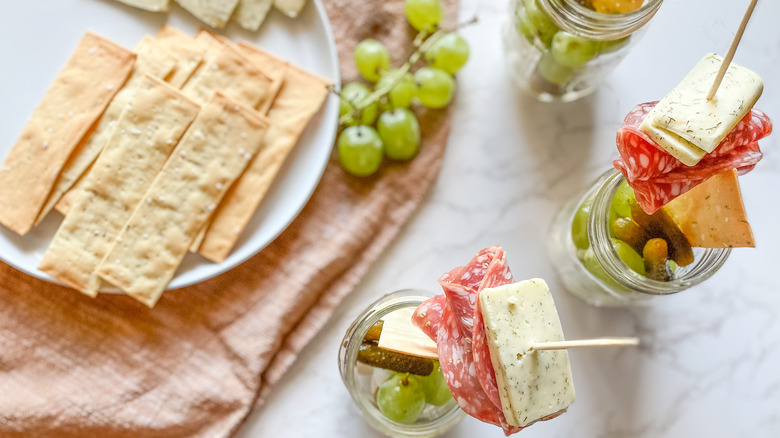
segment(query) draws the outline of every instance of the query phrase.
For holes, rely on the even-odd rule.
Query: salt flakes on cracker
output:
[[[82,39],[26,125],[21,135],[2,165],[10,170],[0,173],[0,222],[20,235],[26,234],[33,226],[62,168],[78,143],[101,114],[130,74],[135,61],[135,54],[111,42],[88,32]],[[20,185],[24,185],[24,190],[19,190]]]

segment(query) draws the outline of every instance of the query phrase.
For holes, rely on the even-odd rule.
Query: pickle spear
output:
[[[680,266],[687,266],[693,262],[694,258],[691,246],[688,240],[677,225],[674,222],[665,210],[661,209],[650,215],[645,212],[638,203],[632,203],[631,210],[632,219],[646,230],[651,238],[662,238],[667,241],[668,247],[669,257],[673,260]]]
[[[668,248],[666,240],[659,238],[654,238],[647,241],[645,245],[642,253],[644,260],[646,275],[649,278],[660,281],[670,281],[672,278],[672,273],[668,266]]]
[[[380,348],[372,343],[362,343],[359,349],[357,360],[371,366],[383,368],[402,373],[408,373],[423,376],[429,376],[433,371],[434,367],[433,360],[426,358],[408,355]]]

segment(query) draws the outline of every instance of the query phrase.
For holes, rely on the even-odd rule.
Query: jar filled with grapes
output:
[[[510,75],[519,87],[539,100],[548,102],[557,101],[570,102],[593,92],[625,56],[659,8],[663,0],[511,0],[508,18],[503,29],[503,42],[506,62]]]
[[[385,320],[389,318],[406,318],[411,321],[412,312],[433,294],[419,290],[403,290],[386,295],[369,306],[352,324],[347,331],[339,350],[339,368],[342,379],[359,412],[370,425],[387,436],[402,438],[422,438],[439,436],[461,421],[465,414],[458,406],[450,393],[437,360],[389,350],[379,347]]]
[[[664,209],[647,215],[638,204],[634,192],[619,171],[611,169],[599,177],[584,195],[579,195],[565,204],[553,221],[550,242],[550,256],[567,290],[590,304],[600,306],[621,306],[647,303],[655,296],[672,294],[684,291],[708,279],[722,267],[730,253],[730,248],[706,248],[692,247],[685,236]]]

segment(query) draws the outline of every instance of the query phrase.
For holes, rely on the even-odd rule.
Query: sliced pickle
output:
[[[359,349],[357,360],[368,365],[403,373],[408,373],[423,376],[428,376],[433,372],[434,368],[433,360],[426,358],[408,355],[380,348],[372,343],[362,343]]]
[[[645,275],[649,278],[660,281],[668,281],[672,280],[672,273],[668,266],[668,246],[666,240],[659,238],[654,238],[647,241],[643,249],[642,254],[644,259],[645,271]]]
[[[612,224],[613,235],[616,239],[621,240],[631,246],[637,253],[641,254],[646,243],[650,238],[645,230],[638,224],[630,218],[621,217],[616,219]]]
[[[363,342],[369,342],[378,343],[380,338],[383,326],[384,320],[379,320],[371,326],[364,337]]]
[[[694,258],[691,246],[688,240],[679,228],[665,211],[661,209],[650,215],[644,212],[638,203],[633,203],[631,209],[632,216],[633,220],[645,229],[651,238],[663,238],[668,245],[669,253],[669,257],[673,260],[680,266],[687,266],[693,262]]]

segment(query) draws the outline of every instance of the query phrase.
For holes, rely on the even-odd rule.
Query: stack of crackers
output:
[[[175,0],[181,7],[188,11],[204,23],[215,28],[223,28],[231,18],[244,28],[248,30],[257,31],[265,19],[272,6],[289,17],[296,17],[300,12],[306,3],[306,0]],[[170,7],[171,0],[116,0],[124,3],[145,10],[157,12],[167,12]]]
[[[159,298],[189,249],[217,263],[225,259],[267,192],[280,167],[308,123],[327,97],[329,83],[245,42],[235,44],[222,37],[202,31],[192,38],[166,25],[156,37],[145,37],[132,52],[94,34],[86,33],[34,113],[0,168],[0,223],[23,236],[54,208],[66,216],[45,254],[39,268],[64,283],[93,297],[107,281],[152,308]]]

